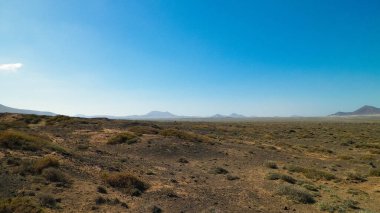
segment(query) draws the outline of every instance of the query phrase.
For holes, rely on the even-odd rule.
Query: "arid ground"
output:
[[[307,119],[235,121],[205,122],[177,121],[128,121],[101,119],[87,119],[58,116],[54,117],[10,114],[0,114],[0,212],[222,212],[380,212],[380,123],[375,119]]]

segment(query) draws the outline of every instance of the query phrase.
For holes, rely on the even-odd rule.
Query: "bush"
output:
[[[98,186],[97,188],[97,192],[104,194],[107,194],[107,192],[106,188],[102,186]]]
[[[149,187],[148,185],[134,176],[130,174],[126,173],[116,172],[117,173],[105,174],[103,176],[104,181],[112,187],[117,189],[125,193],[130,194],[136,196],[140,195],[143,192]]]
[[[114,136],[108,140],[107,144],[113,145],[118,144],[122,144],[124,143],[131,144],[135,143],[139,141],[139,138],[135,135],[131,133],[125,132],[123,133],[119,133],[119,134]]]
[[[41,173],[44,169],[51,167],[55,167],[55,168],[59,167],[59,161],[56,159],[52,157],[45,157],[38,160],[34,163],[34,168],[37,173]]]
[[[311,194],[305,190],[304,189],[289,185],[284,185],[279,188],[278,193],[279,195],[283,195],[294,201],[301,203],[308,204],[315,203],[315,200],[312,194]]]
[[[370,176],[375,176],[380,177],[380,169],[372,169],[369,173]]]
[[[4,147],[5,148],[18,150],[35,151],[41,150],[47,143],[47,141],[43,139],[36,136],[29,135],[25,133],[17,131],[11,130],[6,130],[8,131],[1,132],[0,135],[0,146]]]
[[[52,144],[51,143],[51,142],[44,138],[38,136],[32,135],[27,134],[23,132],[12,130],[5,130],[7,131],[0,132],[0,147],[2,147],[14,150],[37,151],[48,149],[54,151],[56,151],[63,154],[69,154],[65,149],[59,146]]]
[[[41,205],[45,207],[51,208],[55,208],[57,204],[57,201],[56,200],[52,195],[48,194],[43,194],[39,196],[39,200]]]
[[[41,213],[43,212],[41,207],[37,204],[31,200],[23,197],[15,197],[17,198],[7,199],[0,199],[0,212],[3,213],[25,212],[32,213]]]
[[[70,182],[69,181],[65,174],[59,170],[55,168],[47,168],[43,170],[42,175],[47,180],[51,182],[55,182],[66,183],[66,184]]]
[[[367,179],[362,175],[356,172],[355,173],[351,172],[347,174],[346,180],[356,183],[359,183],[367,181]]]
[[[137,135],[142,136],[144,134],[157,134],[159,133],[159,129],[149,126],[133,126],[128,128],[128,131],[130,131],[136,134]]]
[[[268,161],[264,163],[264,166],[271,169],[278,169],[278,167],[276,163],[272,161]]]
[[[304,168],[304,167],[289,165],[291,166],[287,166],[286,169],[291,172],[301,173],[306,177],[310,179],[321,180],[319,179],[327,180],[331,180],[336,179],[336,176],[330,173],[323,171],[314,169]]]
[[[275,173],[269,173],[266,177],[266,179],[271,180],[282,180],[289,183],[294,184],[298,181],[292,177],[288,175]]]

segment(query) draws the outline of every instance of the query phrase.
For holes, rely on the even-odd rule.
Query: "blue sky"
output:
[[[46,110],[68,115],[83,114],[98,114],[119,115],[142,114],[152,110],[160,110],[182,115],[204,115],[237,113],[260,116],[285,116],[298,115],[313,116],[330,114],[339,111],[350,111],[366,104],[380,107],[380,0],[314,0],[222,1],[200,0],[112,0],[67,0],[63,1],[45,0],[0,0],[0,103],[13,107]]]

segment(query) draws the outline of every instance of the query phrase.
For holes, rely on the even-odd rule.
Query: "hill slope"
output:
[[[38,111],[31,110],[19,109],[8,107],[0,104],[0,113],[11,113],[24,114],[28,114],[43,115],[54,116],[55,114],[50,112]]]

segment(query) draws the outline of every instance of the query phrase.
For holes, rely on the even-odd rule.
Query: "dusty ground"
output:
[[[375,120],[309,120],[230,122],[171,122],[115,121],[104,119],[85,119],[62,117],[44,117],[1,114],[0,122],[0,212],[6,208],[11,209],[12,202],[19,198],[21,203],[37,211],[56,212],[255,212],[380,212],[380,123]],[[105,176],[120,173],[128,173],[147,185],[147,189],[135,194],[124,191],[118,187],[112,186],[106,181]],[[18,146],[10,147],[9,143],[24,143],[20,137],[9,137],[16,132],[20,132],[33,137],[47,142],[33,151]],[[50,167],[54,167],[66,177],[65,181],[53,181],[47,178],[45,172]],[[131,142],[108,144],[112,138],[123,133],[134,136]],[[37,171],[35,162],[47,158],[52,158],[58,161],[60,165],[49,165]],[[100,193],[97,187],[103,187],[107,192]],[[18,211],[31,211],[26,208]]]

